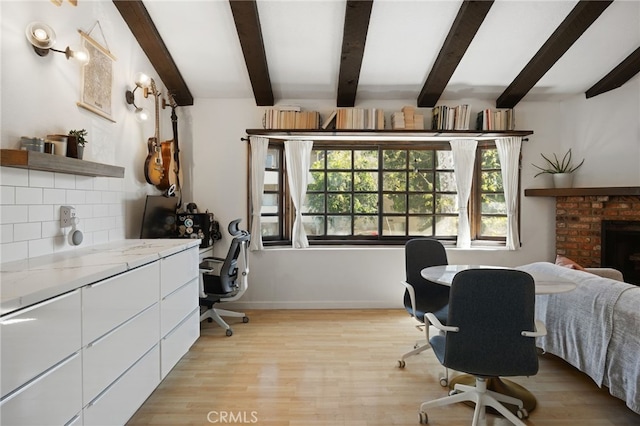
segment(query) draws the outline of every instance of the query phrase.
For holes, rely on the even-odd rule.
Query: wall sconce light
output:
[[[56,35],[52,28],[43,23],[37,22],[31,22],[26,29],[26,37],[33,47],[35,52],[40,56],[46,56],[51,51],[65,54],[67,60],[72,58],[82,64],[86,64],[90,59],[87,51],[83,49],[67,47],[64,51],[52,48],[56,40]]]
[[[152,78],[147,75],[143,73],[136,73],[135,83],[136,87],[132,90],[126,90],[125,97],[127,104],[132,105],[135,109],[135,116],[138,121],[147,121],[150,115],[146,109],[139,107],[135,104],[135,91],[139,88],[143,89],[145,99],[148,95],[148,91],[150,86],[152,82]]]

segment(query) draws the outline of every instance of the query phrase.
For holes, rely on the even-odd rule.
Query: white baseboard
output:
[[[311,302],[307,301],[280,301],[264,302],[241,302],[227,303],[223,304],[225,309],[240,311],[245,310],[262,310],[285,309],[377,309],[404,309],[403,305],[396,303],[390,303],[378,301],[360,301],[356,302],[348,301],[315,301]]]

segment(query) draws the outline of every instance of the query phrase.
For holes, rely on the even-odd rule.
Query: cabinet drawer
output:
[[[82,384],[81,357],[79,351],[49,370],[8,397],[0,403],[0,424],[7,425],[62,425],[72,420],[82,409]]]
[[[199,308],[197,308],[165,337],[161,341],[161,378],[163,379],[194,343],[198,338],[200,334],[199,319]]]
[[[160,271],[159,262],[155,262],[83,288],[82,295],[83,345],[87,345],[159,300],[158,284],[160,280],[159,275]]]
[[[191,280],[198,277],[198,248],[196,247],[183,251],[165,258],[161,259],[161,291],[160,298],[164,297]]]
[[[198,279],[194,279],[166,297],[161,300],[161,336],[165,336],[170,331],[183,319],[193,311],[199,305],[198,298]]]
[[[80,349],[81,345],[81,306],[80,289],[71,292],[21,310],[0,318],[1,381],[1,395],[3,396],[35,377]]]
[[[97,425],[123,425],[128,421],[158,385],[160,381],[159,374],[159,349],[157,344],[137,362],[121,377],[100,395],[88,404],[83,411],[84,421],[84,426]]]
[[[83,400],[85,404],[93,399],[133,364],[159,340],[159,312],[158,303],[146,310],[95,342],[84,348],[83,355]]]

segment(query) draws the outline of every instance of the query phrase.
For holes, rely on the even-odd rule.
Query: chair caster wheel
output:
[[[249,318],[245,316],[245,317],[242,318],[242,322],[244,323],[248,323],[249,322]]]
[[[420,412],[419,415],[420,419],[420,424],[428,424],[428,417],[427,413],[424,412]]]
[[[207,322],[209,323],[213,322],[213,319],[211,318],[207,318]]]
[[[226,336],[232,336],[233,332],[232,329],[227,329],[226,332]]]
[[[406,364],[404,360],[398,360],[397,366],[401,369],[405,368]]]
[[[447,387],[448,385],[448,379],[443,377],[441,377],[439,381],[440,385],[443,387]]]
[[[522,409],[518,409],[516,413],[519,419],[526,419],[529,417],[529,413],[528,412],[525,408],[520,408]]]

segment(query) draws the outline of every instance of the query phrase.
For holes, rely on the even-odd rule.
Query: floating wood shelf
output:
[[[246,129],[248,135],[262,136],[277,139],[292,139],[313,138],[327,140],[401,140],[409,141],[412,140],[449,140],[457,138],[474,138],[480,140],[494,140],[501,137],[518,136],[524,137],[533,134],[533,131],[526,130],[514,131],[490,131],[468,130],[429,130],[395,129],[366,130],[356,129],[326,130],[322,129],[316,130],[276,129]]]
[[[0,166],[29,169],[88,176],[94,176],[123,178],[125,169],[121,167],[71,158],[38,152],[21,150],[2,149],[0,152]]]
[[[585,188],[553,188],[525,189],[524,194],[526,196],[551,197],[580,196],[640,196],[640,187],[587,187]]]

